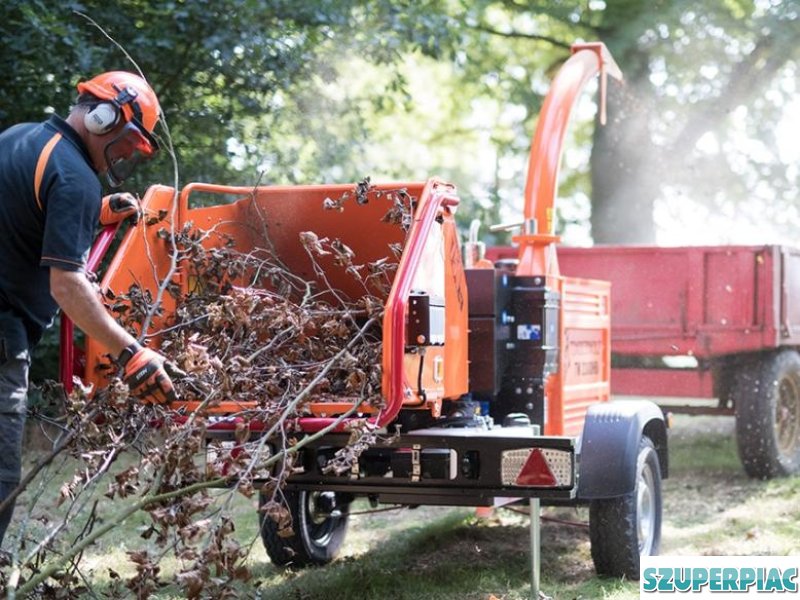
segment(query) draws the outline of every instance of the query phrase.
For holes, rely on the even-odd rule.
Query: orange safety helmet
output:
[[[133,73],[122,71],[110,71],[96,76],[88,81],[78,83],[77,88],[79,93],[88,93],[100,99],[109,101],[120,109],[126,121],[131,122],[135,120],[135,124],[152,134],[159,117],[160,109],[158,100],[153,90],[144,79]]]
[[[88,131],[97,135],[104,135],[111,132],[122,122],[125,126],[117,137],[106,145],[105,152],[109,182],[115,188],[132,173],[137,164],[152,157],[160,147],[153,133],[160,114],[160,106],[154,91],[143,78],[133,73],[122,71],[110,71],[96,76],[90,80],[78,83],[77,88],[79,94],[89,94],[101,101],[84,114],[84,123]],[[135,150],[135,155],[130,149],[131,145]]]

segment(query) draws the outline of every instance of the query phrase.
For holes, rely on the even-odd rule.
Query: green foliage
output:
[[[59,343],[60,327],[57,325],[46,330],[42,338],[32,353],[32,362],[29,377],[30,381],[35,384],[40,384],[47,380],[58,380],[59,349],[60,345]]]
[[[320,0],[306,2],[235,0],[195,1],[168,0],[149,2],[134,0],[117,1],[113,6],[101,1],[66,2],[51,0],[11,0],[5,7],[6,17],[0,28],[4,42],[0,56],[5,82],[0,94],[0,130],[16,122],[41,120],[49,110],[65,114],[74,96],[74,83],[103,70],[133,68],[123,53],[81,14],[93,19],[134,58],[158,94],[177,147],[183,180],[241,181],[241,175],[231,159],[230,139],[249,146],[282,147],[268,129],[248,130],[254,120],[283,113],[282,99],[294,94],[294,86],[305,87],[313,76],[328,80],[332,74],[320,58],[333,52],[365,54],[378,64],[393,64],[401,52],[413,49],[434,57],[445,51],[442,39],[435,34],[443,17],[426,3],[398,3],[382,0],[365,2]],[[138,176],[137,183],[171,180],[171,166],[162,161]]]

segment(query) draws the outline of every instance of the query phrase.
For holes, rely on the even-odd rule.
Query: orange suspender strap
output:
[[[34,189],[35,199],[40,211],[44,213],[39,193],[41,184],[49,158],[55,146],[62,137],[62,133],[56,133],[47,143],[44,147],[38,159],[35,172]]]

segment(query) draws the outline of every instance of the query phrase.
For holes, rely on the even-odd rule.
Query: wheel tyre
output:
[[[639,580],[640,556],[657,555],[660,547],[662,510],[661,472],[658,457],[652,442],[648,437],[642,436],[638,450],[635,488],[633,492],[622,497],[591,501],[590,506],[590,533],[592,558],[598,575],[627,578],[633,580]]]
[[[283,538],[278,532],[278,525],[272,518],[259,511],[259,518],[262,540],[268,555],[273,563],[278,566],[304,567],[327,564],[335,558],[344,540],[347,528],[349,504],[342,501],[341,496],[332,492],[285,491],[284,495],[286,504],[291,516],[293,534]],[[264,505],[267,499],[262,494],[259,505]]]
[[[792,350],[784,350],[743,365],[737,374],[733,394],[736,419],[736,437],[739,456],[746,472],[750,477],[764,479],[800,473],[800,354]]]

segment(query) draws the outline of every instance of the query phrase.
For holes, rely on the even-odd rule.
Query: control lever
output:
[[[535,234],[537,229],[536,224],[536,219],[529,219],[521,221],[493,225],[489,227],[490,232],[495,233],[505,231],[510,231],[516,229],[522,229],[524,234]]]

